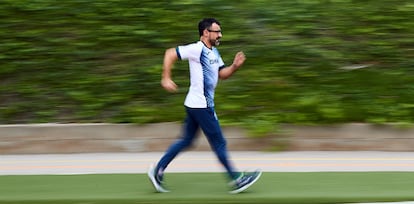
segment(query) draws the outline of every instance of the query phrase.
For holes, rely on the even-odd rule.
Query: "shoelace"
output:
[[[243,176],[237,183],[238,186],[243,186],[250,182],[250,181],[253,176],[251,175],[247,175],[249,176]]]

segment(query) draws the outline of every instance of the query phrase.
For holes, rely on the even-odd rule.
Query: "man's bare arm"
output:
[[[224,80],[227,79],[231,76],[241,67],[244,62],[246,58],[243,52],[238,52],[235,56],[234,61],[233,59],[233,64],[220,70],[219,74],[219,78]]]
[[[166,90],[170,92],[176,92],[178,87],[172,79],[172,76],[171,71],[175,62],[178,60],[178,56],[176,52],[175,48],[170,48],[165,51],[165,52],[163,64],[162,78],[161,83],[162,87]]]

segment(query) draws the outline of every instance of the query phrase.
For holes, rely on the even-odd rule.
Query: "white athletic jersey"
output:
[[[217,84],[218,80],[218,75],[219,69],[224,67],[224,63],[217,49],[214,47],[211,49],[205,46],[203,42],[199,41],[198,42],[182,46],[179,46],[175,49],[180,60],[189,60],[190,80],[190,87],[184,103],[184,105],[190,108],[201,108],[214,107],[214,96],[215,88]]]

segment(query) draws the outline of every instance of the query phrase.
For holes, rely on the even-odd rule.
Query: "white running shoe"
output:
[[[171,192],[169,191],[163,187],[162,180],[158,175],[158,172],[156,172],[156,169],[154,165],[152,164],[149,169],[148,172],[148,176],[156,191],[162,193]]]

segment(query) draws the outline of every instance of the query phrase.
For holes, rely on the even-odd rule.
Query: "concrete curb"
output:
[[[47,124],[11,125],[0,125],[0,154],[32,154],[55,153],[84,153],[107,152],[145,152],[164,151],[180,135],[181,123],[163,123],[142,125],[126,124]],[[264,138],[254,138],[248,137],[247,131],[241,128],[233,127],[224,127],[223,131],[227,139],[229,149],[233,151],[252,151],[275,150],[302,151],[414,151],[414,128],[401,129],[391,126],[379,126],[367,124],[352,123],[348,124],[325,126],[305,126],[283,125],[280,133]],[[192,150],[197,151],[203,151],[211,149],[204,136],[200,136],[196,141]]]

